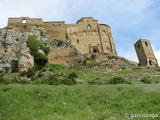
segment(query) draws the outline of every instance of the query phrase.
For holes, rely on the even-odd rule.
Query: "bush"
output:
[[[70,76],[70,78],[62,77],[58,77],[54,74],[49,77],[42,80],[41,81],[40,83],[42,84],[55,85],[62,85],[60,84],[68,85],[72,85],[76,84],[76,82],[74,78],[78,77],[77,76],[75,73],[71,73]],[[38,81],[37,83],[39,83]]]
[[[141,82],[143,82],[145,84],[151,84],[152,82],[150,78],[151,77],[147,75],[147,76],[142,77],[140,81]]]
[[[75,85],[77,83],[75,79],[71,78],[64,78],[62,82],[63,84],[68,85]]]
[[[45,36],[45,32],[41,29],[38,31],[40,31],[40,35],[43,37]]]
[[[46,65],[46,64],[48,61],[48,60],[47,56],[44,55],[38,52],[36,53],[38,54],[36,54],[34,59],[37,66],[37,67],[41,68]]]
[[[0,74],[0,84],[7,84],[6,80],[4,78],[4,74]]]
[[[53,75],[52,75],[49,77],[42,80],[41,83],[44,84],[52,85],[56,85],[60,84],[60,82],[54,73]]]
[[[67,31],[65,35],[66,39],[67,41],[69,39]]]
[[[119,57],[112,55],[114,56],[108,56],[108,59],[115,59],[113,58],[117,59]]]
[[[87,60],[85,59],[82,60],[82,65],[85,65],[83,66],[87,65]]]
[[[87,59],[85,58],[81,59],[83,58],[77,58],[76,60],[76,64],[82,65],[86,66],[87,64]]]
[[[31,68],[25,73],[28,78],[29,76],[29,78],[35,75],[38,69],[37,67],[32,67],[34,68]]]
[[[69,78],[74,79],[78,77],[78,75],[74,72],[73,72],[69,74]]]
[[[82,60],[83,59],[77,58],[76,61],[77,64],[81,64]]]
[[[27,46],[29,47],[31,55],[35,56],[34,57],[34,60],[37,66],[41,68],[41,67],[45,66],[48,61],[48,59],[46,55],[48,55],[49,51],[49,47],[46,46],[46,44],[39,40],[36,40],[36,36],[34,35],[32,36],[30,36],[27,42]],[[43,50],[45,54],[45,55],[41,53],[38,52],[39,49]]]
[[[100,66],[102,62],[91,62],[93,63],[88,63],[88,66],[91,67]]]
[[[109,82],[109,84],[124,84],[129,83],[128,80],[127,82],[123,76],[115,76],[111,78]]]

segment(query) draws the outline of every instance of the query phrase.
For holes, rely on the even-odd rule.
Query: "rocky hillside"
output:
[[[72,65],[73,70],[74,69],[81,70],[90,70],[95,71],[112,72],[119,71],[123,69],[127,69],[129,70],[134,68],[138,66],[138,63],[136,62],[130,61],[122,57],[116,56],[114,56],[110,54],[106,54],[102,56],[103,55],[94,54],[91,54],[83,56],[83,58],[81,58],[77,59],[74,65]]]
[[[17,72],[21,72],[26,71],[36,65],[40,63],[46,62],[50,64],[63,64],[68,65],[72,64],[72,68],[75,69],[85,70],[102,71],[118,71],[122,69],[130,69],[131,66],[137,66],[137,63],[132,62],[120,57],[105,54],[105,55],[94,54],[82,55],[80,51],[78,50],[73,46],[71,44],[69,40],[66,41],[56,40],[51,37],[47,35],[44,28],[42,28],[35,26],[22,26],[25,28],[13,27],[15,26],[8,28],[0,29],[0,72],[4,73]],[[25,31],[21,31],[21,29],[25,29]],[[44,49],[49,49],[47,50]]]
[[[36,39],[42,42],[51,49],[49,53],[48,54],[49,60],[52,64],[53,60],[53,58],[57,58],[57,60],[60,56],[62,58],[63,56],[57,55],[59,53],[52,55],[55,50],[63,48],[63,50],[66,48],[70,50],[71,54],[69,53],[68,52],[68,56],[64,56],[66,58],[69,57],[74,57],[77,52],[76,53],[75,49],[71,46],[69,41],[65,41],[55,40],[52,38],[46,35],[45,31],[43,28],[39,28],[35,26],[33,26],[27,28],[27,32],[19,32],[13,28],[7,29],[9,28],[1,29],[0,30],[0,72],[6,73],[15,72],[20,71],[18,72],[26,71],[30,68],[34,66],[35,62],[34,61],[34,57],[35,56],[31,55],[31,51],[28,46],[27,43],[28,39],[32,36],[35,36]],[[45,54],[43,50],[40,48],[38,48],[38,52],[42,54]],[[69,60],[68,60],[69,62],[71,61]]]

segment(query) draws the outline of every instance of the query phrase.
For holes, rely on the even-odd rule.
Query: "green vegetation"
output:
[[[160,81],[159,68],[152,68],[138,67],[131,70],[123,70],[115,72],[100,72],[85,70],[78,70],[72,69],[71,70],[72,66],[59,65],[53,64],[47,64],[40,70],[36,67],[34,67],[27,72],[19,73],[4,74],[0,74],[0,120],[122,120],[122,119],[126,120],[125,114],[160,114],[160,85]],[[26,76],[30,78],[30,81],[24,79],[20,80],[16,78],[20,76]],[[91,63],[90,62],[91,66],[96,66],[101,63]],[[50,75],[45,78],[44,76],[49,74],[43,74],[47,71]],[[138,120],[146,120],[146,118],[138,118]]]
[[[100,62],[94,62],[88,63],[86,64],[90,67],[93,67],[101,65],[103,62],[104,61]]]
[[[66,40],[68,40],[69,39],[68,34],[66,31],[65,36]]]
[[[42,85],[1,85],[0,90],[0,107],[1,105],[0,114],[0,120],[120,120],[125,119],[123,120],[129,119],[125,117],[125,113],[132,114],[160,114],[160,84],[146,85],[140,84],[138,85],[79,85],[70,86],[60,85],[56,86]],[[140,118],[136,120],[146,120],[146,118]],[[153,118],[147,118],[149,120]]]
[[[60,75],[58,79],[59,81],[60,79],[60,83],[64,84],[64,80],[68,80],[69,76],[75,76],[74,79],[74,80],[78,81],[78,83],[86,84],[99,85],[118,84],[149,84],[160,83],[160,77],[159,73],[155,74],[151,74],[155,72],[152,68],[147,68],[139,67],[134,70],[128,70],[124,69],[120,71],[114,72],[99,72],[87,70],[73,70],[71,66],[60,65],[56,64],[48,64],[40,70],[36,67],[31,68],[28,72],[18,73],[5,74],[4,77],[5,79],[12,78],[12,79],[19,75],[22,76],[26,76],[32,79],[31,84],[42,84],[44,83],[36,80],[40,78],[43,79],[44,77],[44,73],[47,72],[53,73],[55,75],[61,74]],[[89,63],[93,66],[94,65],[98,65],[101,63]],[[73,82],[74,84],[74,81]]]
[[[41,29],[39,30],[40,32],[41,37],[45,37],[45,32]]]
[[[49,51],[49,47],[46,46],[46,44],[39,40],[38,41],[34,35],[32,36],[30,36],[27,42],[27,45],[30,49],[31,56],[32,54],[34,56],[34,60],[37,66],[41,68],[41,67],[45,66],[48,61],[47,54],[48,56]],[[39,52],[39,50],[42,50],[45,54]]]

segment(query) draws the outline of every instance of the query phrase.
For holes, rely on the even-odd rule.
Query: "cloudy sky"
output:
[[[42,17],[45,21],[49,21],[64,20],[68,24],[72,23],[76,23],[76,21],[82,17],[93,17],[99,21],[99,23],[103,23],[108,24],[111,28],[114,40],[118,55],[128,58],[128,59],[137,61],[137,57],[134,48],[134,44],[137,40],[141,38],[145,38],[150,40],[156,56],[160,64],[160,43],[159,45],[160,37],[160,0],[42,0],[0,0],[0,28],[7,26],[7,21],[8,17]]]

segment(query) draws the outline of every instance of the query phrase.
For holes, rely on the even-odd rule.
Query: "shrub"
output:
[[[74,79],[78,77],[78,75],[74,72],[73,72],[69,74],[69,78]]]
[[[31,36],[30,36],[27,42],[27,46],[29,47],[31,55],[35,56],[34,57],[34,60],[37,66],[41,68],[42,67],[48,62],[48,59],[46,55],[48,55],[49,51],[49,47],[46,46],[46,44],[39,40],[37,40],[35,35]],[[39,49],[43,50],[45,54],[45,55],[41,53],[38,52]]]
[[[81,64],[85,66],[86,64],[87,66],[87,60],[85,58],[83,59]]]
[[[41,79],[41,84],[55,85],[65,84],[66,85],[72,85],[76,84],[76,80],[74,79],[76,76],[76,74],[75,73],[71,73],[70,76],[70,78],[62,77],[58,77],[54,74],[49,77],[42,80]],[[38,81],[37,83],[39,83]]]
[[[37,67],[32,67],[34,68],[31,68],[25,73],[28,78],[29,76],[29,78],[35,75],[38,69]]]
[[[115,59],[113,58],[117,59],[119,57],[112,55],[114,56],[108,56],[108,59]]]
[[[141,82],[143,82],[145,84],[151,84],[152,82],[150,78],[151,77],[147,75],[147,76],[142,77],[140,81]]]
[[[0,74],[0,84],[5,84],[6,82],[6,80],[4,78],[4,74]]]
[[[42,80],[41,83],[44,84],[52,85],[56,85],[60,84],[60,82],[54,73],[53,75],[49,76],[49,77]]]
[[[115,76],[111,78],[109,82],[109,84],[124,84],[129,83],[128,80],[127,82],[123,76]]]
[[[77,58],[76,61],[77,64],[81,64],[82,60],[83,59]]]
[[[62,82],[63,84],[68,85],[75,85],[77,83],[75,79],[71,78],[64,78]]]
[[[38,52],[37,53],[34,57],[36,57],[34,59],[37,66],[37,67],[41,68],[46,65],[46,64],[48,61],[48,60],[47,56],[44,55]]]
[[[67,31],[65,35],[66,39],[67,41],[69,39]]]
[[[19,74],[19,75],[23,77],[24,76],[25,76],[27,72],[25,71],[24,71]]]
[[[88,63],[88,66],[91,67],[100,66],[101,64],[101,62],[91,62],[93,63]]]
[[[45,36],[45,32],[41,29],[38,31],[40,31],[40,35],[43,37]]]

